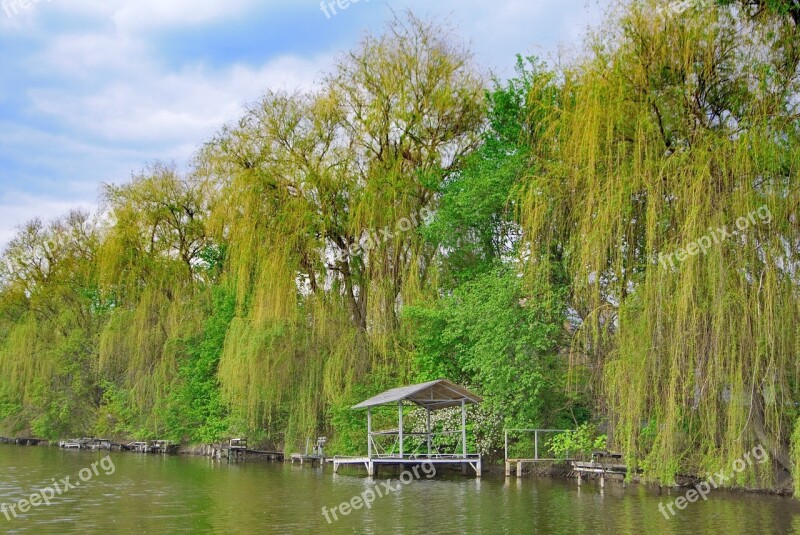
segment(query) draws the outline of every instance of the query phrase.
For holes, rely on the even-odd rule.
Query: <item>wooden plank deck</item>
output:
[[[628,470],[626,465],[618,463],[622,458],[622,454],[603,452],[593,452],[591,461],[571,461],[573,471],[576,475],[578,484],[581,486],[583,475],[599,475],[600,486],[604,488],[606,476],[623,476],[627,475]]]
[[[378,466],[383,465],[396,465],[401,466],[408,465],[431,464],[457,464],[462,466],[465,471],[468,466],[473,468],[477,477],[481,477],[482,466],[481,463],[481,456],[477,454],[468,454],[466,457],[461,455],[426,455],[404,456],[403,457],[395,456],[351,457],[334,457],[332,461],[334,465],[334,472],[338,472],[340,465],[352,465],[356,466],[363,465],[367,470],[368,475],[373,476],[377,473]]]
[[[321,463],[325,462],[325,458],[319,455],[310,455],[298,453],[294,453],[290,455],[290,460],[293,465],[296,462],[298,462],[302,465],[306,463],[311,463],[313,467],[314,463]]]
[[[515,466],[516,477],[521,477],[523,473],[524,465],[529,464],[545,463],[549,464],[570,462],[572,459],[542,458],[510,458],[505,460],[505,476],[511,476],[512,466]]]

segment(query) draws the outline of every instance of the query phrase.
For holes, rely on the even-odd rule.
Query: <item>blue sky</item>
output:
[[[574,53],[587,29],[604,11],[598,0],[361,0],[327,18],[316,0],[0,0],[0,155],[0,248],[13,236],[15,227],[34,217],[53,218],[74,207],[97,208],[100,183],[125,181],[133,172],[156,160],[186,165],[195,149],[226,123],[240,117],[245,104],[257,100],[267,87],[290,89],[310,88],[331,66],[337,54],[356,45],[366,30],[378,32],[393,12],[410,9],[425,17],[449,22],[471,46],[481,67],[502,77],[510,73],[516,53],[533,54],[552,62]]]

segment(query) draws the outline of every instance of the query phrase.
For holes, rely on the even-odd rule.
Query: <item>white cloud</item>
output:
[[[180,72],[163,72],[150,65],[142,65],[138,71],[130,73],[127,80],[112,79],[105,85],[84,93],[58,88],[31,90],[30,96],[34,112],[56,119],[73,130],[115,142],[132,142],[144,140],[169,144],[191,142],[198,144],[214,133],[221,125],[241,115],[243,104],[257,99],[267,87],[292,89],[311,88],[317,73],[330,61],[327,57],[308,60],[294,57],[283,57],[272,60],[258,69],[236,65],[219,72],[200,67],[185,69]]]
[[[131,32],[148,29],[179,26],[191,26],[216,21],[224,20],[238,15],[252,3],[246,0],[227,0],[223,2],[216,0],[138,0],[134,2],[125,2],[114,14],[112,18],[119,30],[123,32]]]
[[[40,196],[36,196],[20,192],[11,191],[3,193],[0,197],[0,250],[1,252],[16,233],[16,228],[37,217],[47,221],[67,213],[72,209],[80,208],[86,210],[96,210],[96,203],[84,200],[63,200]]]
[[[403,5],[424,16],[430,15],[453,23],[460,37],[471,40],[478,60],[501,74],[511,74],[514,63],[514,54],[535,55],[548,60],[556,51],[556,45],[575,40],[582,35],[585,28],[599,18],[598,0],[508,0],[501,2],[488,2],[484,0],[440,0],[434,3],[427,0],[407,0]]]
[[[108,75],[107,83],[81,90],[70,86],[34,89],[27,91],[32,115],[48,118],[46,129],[10,122],[0,122],[0,150],[13,155],[17,164],[46,170],[47,175],[72,177],[72,185],[56,184],[58,190],[66,191],[63,199],[41,198],[17,193],[5,195],[3,183],[18,184],[23,177],[9,176],[7,170],[0,170],[0,211],[0,248],[13,236],[13,228],[38,215],[64,213],[73,205],[94,206],[81,199],[96,197],[99,182],[119,182],[152,160],[175,161],[180,165],[185,164],[196,149],[224,124],[240,116],[246,103],[256,101],[267,87],[291,90],[312,88],[318,74],[332,61],[330,56],[308,59],[287,56],[276,58],[259,67],[234,65],[220,71],[198,66],[175,72],[164,70],[139,53],[126,77]],[[102,43],[104,39],[87,35],[70,44],[66,38],[59,39],[41,58],[40,68],[47,65],[46,57],[59,55],[52,50],[95,50],[91,43]],[[112,42],[104,52],[96,52],[95,56],[75,54],[66,58],[82,57],[83,61],[100,65],[113,59]],[[58,124],[62,134],[52,133],[52,124]],[[94,66],[85,64],[81,67],[92,73]],[[83,190],[79,193],[73,191],[77,185]]]
[[[35,55],[28,67],[33,70],[67,78],[73,81],[82,81],[88,78],[113,75],[122,77],[127,73],[138,70],[150,61],[147,56],[153,52],[148,49],[147,43],[143,40],[106,32],[102,32],[85,34],[67,33],[54,36],[47,41],[43,50]]]

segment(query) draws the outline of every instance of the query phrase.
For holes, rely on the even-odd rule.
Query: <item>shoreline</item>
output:
[[[538,478],[574,480],[575,476],[570,467],[560,463],[544,464],[525,471],[522,476],[505,476],[503,462],[485,462],[483,469],[485,475],[517,480]],[[667,486],[656,483],[642,481],[638,476],[634,476],[630,482],[619,474],[606,474],[606,479],[623,487],[638,485],[644,486],[653,491],[668,496],[692,488],[704,480],[699,476],[679,476],[679,482],[673,486]],[[163,455],[197,457],[204,457],[221,460],[227,457],[222,453],[226,448],[220,443],[213,444],[194,444],[176,445],[175,451],[168,453],[147,453],[151,455]],[[781,497],[793,499],[793,492],[790,485],[786,485],[782,488],[759,488],[721,487],[715,491],[745,495],[756,495]],[[284,464],[291,461],[283,453],[247,450],[242,457],[231,458],[228,462],[243,462],[243,461]],[[12,438],[0,437],[0,445],[31,447],[52,447],[59,448],[59,444],[45,439],[27,438]],[[124,444],[109,441],[111,448],[81,448],[81,451],[107,451],[125,453],[138,453],[126,446],[133,443]],[[595,481],[600,477],[583,475],[584,479]],[[447,472],[459,473],[457,468]],[[402,471],[395,470],[398,474]]]

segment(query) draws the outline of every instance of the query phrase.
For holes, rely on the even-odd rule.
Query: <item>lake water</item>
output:
[[[537,478],[507,479],[495,474],[478,479],[458,474],[441,474],[429,479],[422,468],[399,479],[383,473],[373,480],[355,469],[335,475],[330,468],[251,462],[232,464],[200,458],[115,453],[103,462],[106,453],[68,451],[43,447],[0,446],[0,504],[16,505],[14,513],[0,511],[0,533],[138,533],[257,533],[446,534],[475,533],[498,534],[530,533],[553,534],[636,533],[693,534],[720,533],[746,535],[800,533],[800,503],[788,498],[712,491],[707,500],[693,503],[668,520],[659,512],[658,502],[667,503],[684,494],[685,489],[662,495],[650,487],[609,483],[604,490],[592,481],[579,488],[574,481]],[[48,501],[20,514],[18,502],[49,486]],[[362,506],[343,517],[338,504],[351,501],[355,495],[374,500],[368,508]],[[51,498],[57,485],[62,493]],[[325,506],[330,523],[322,513]]]

